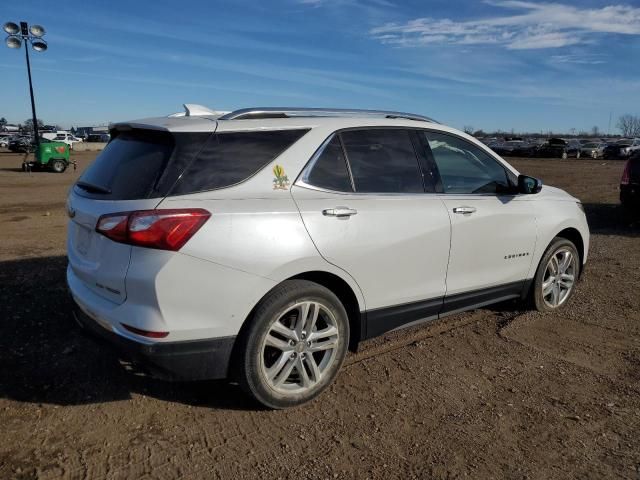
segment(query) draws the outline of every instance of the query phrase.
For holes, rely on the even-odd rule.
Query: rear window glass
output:
[[[308,130],[293,130],[221,133],[213,135],[195,159],[187,168],[176,185],[171,191],[171,195],[179,195],[223,188],[242,182],[260,170],[302,137]]]
[[[210,132],[192,133],[174,133],[135,129],[131,131],[116,133],[94,162],[82,175],[74,187],[79,195],[108,200],[127,200],[165,197],[171,195],[180,195],[227,187],[241,182],[261,169],[305,134],[309,130],[294,130],[263,132],[239,132],[214,134]]]
[[[416,154],[408,131],[397,129],[373,129],[367,130],[344,131],[340,134],[345,147],[355,186],[356,192],[369,193],[424,193],[424,188]]]
[[[345,192],[352,192],[352,185],[341,143],[339,138],[336,134],[323,150],[307,168],[303,176],[303,181],[310,185],[334,191]]]
[[[115,200],[141,199],[148,198],[153,189],[156,182],[163,171],[172,153],[175,143],[173,136],[166,132],[134,131],[120,133],[110,142],[92,164],[82,175],[76,185],[76,190],[80,188],[82,194],[95,194],[103,198]]]

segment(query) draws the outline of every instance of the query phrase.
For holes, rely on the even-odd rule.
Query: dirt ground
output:
[[[287,411],[264,411],[251,404],[236,387],[225,382],[166,383],[128,372],[113,354],[99,348],[79,333],[70,316],[71,302],[65,290],[65,198],[69,186],[96,154],[76,154],[78,171],[27,174],[19,171],[22,155],[0,152],[0,478],[115,478],[404,478],[640,478],[640,227],[628,223],[618,207],[618,183],[623,166],[620,161],[523,159],[511,160],[518,169],[571,192],[584,201],[592,230],[592,243],[587,270],[569,307],[558,314],[538,314],[511,303],[466,313],[364,343],[359,353],[351,355],[334,385],[313,403]]]

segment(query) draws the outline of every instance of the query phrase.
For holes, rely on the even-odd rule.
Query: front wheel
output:
[[[581,151],[577,151],[576,156],[577,159],[580,159],[581,157]]]
[[[349,326],[347,314],[341,302],[330,290],[316,283],[304,280],[290,280],[284,282],[273,290],[260,302],[246,331],[240,341],[237,358],[239,382],[245,391],[266,407],[278,409],[299,405],[315,398],[334,380],[344,360],[349,342]]]
[[[568,155],[566,151],[564,151],[561,156],[562,159],[567,159],[568,157]]]
[[[574,292],[574,288],[580,273],[579,255],[574,243],[564,238],[556,237],[551,243],[539,263],[531,293],[533,304],[538,311],[555,311],[565,305]]]
[[[63,173],[66,169],[67,165],[64,161],[59,159],[55,159],[51,164],[51,167],[54,172],[59,173]]]

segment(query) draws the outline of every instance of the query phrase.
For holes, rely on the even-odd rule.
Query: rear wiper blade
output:
[[[109,194],[113,192],[110,189],[97,185],[82,181],[78,181],[75,185],[89,192],[98,193]]]

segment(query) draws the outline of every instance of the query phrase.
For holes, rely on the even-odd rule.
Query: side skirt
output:
[[[528,283],[524,280],[503,285],[437,298],[371,310],[362,313],[362,340],[376,337],[392,330],[409,327],[457,313],[516,298],[522,298],[524,289]]]

